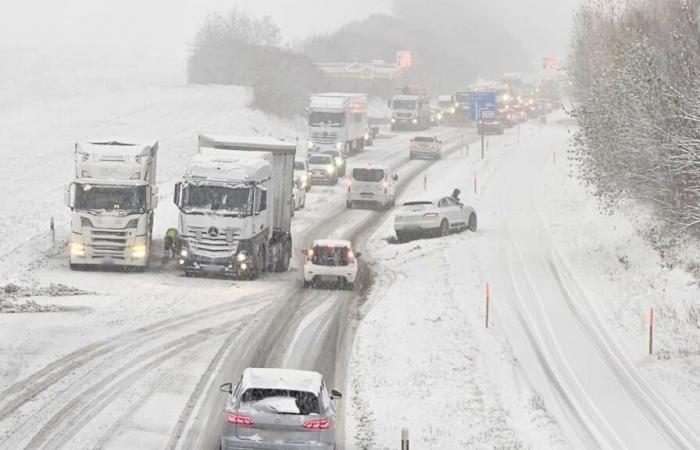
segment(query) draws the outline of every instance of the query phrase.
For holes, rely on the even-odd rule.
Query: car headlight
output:
[[[147,252],[147,248],[145,244],[137,244],[133,246],[132,247],[131,252],[132,258],[134,258],[141,259],[146,257]]]
[[[80,242],[72,241],[70,244],[70,251],[71,255],[76,256],[84,256],[85,254],[85,246],[84,244]]]
[[[336,166],[342,166],[343,164],[343,159],[340,157],[336,157],[334,158]]]
[[[236,258],[238,262],[242,262],[246,260],[247,259],[247,255],[244,253],[242,252],[237,254]]]
[[[332,174],[335,172],[335,167],[331,166],[328,166],[326,169],[327,173]]]

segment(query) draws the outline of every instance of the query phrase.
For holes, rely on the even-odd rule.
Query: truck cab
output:
[[[151,249],[154,210],[158,202],[155,180],[158,142],[140,142],[110,139],[75,144],[75,179],[65,188],[65,203],[71,210],[71,235],[69,243],[69,265],[73,270],[93,266],[116,266],[143,270],[147,267]]]
[[[425,95],[411,94],[401,94],[394,96],[390,103],[391,113],[391,130],[419,130],[429,128],[431,121],[431,112],[429,96]]]
[[[177,262],[187,275],[207,274],[252,279],[267,271],[283,272],[288,269],[291,256],[291,218],[293,214],[294,158],[297,145],[271,138],[199,135],[199,153],[193,159],[182,180],[175,185],[174,202],[180,211],[179,226],[181,252]]]
[[[395,204],[396,191],[395,184],[398,179],[397,175],[392,175],[388,166],[384,165],[369,165],[352,168],[348,182],[348,188],[346,204],[347,208],[350,209],[361,207],[369,207],[379,209],[387,209],[391,207]]]

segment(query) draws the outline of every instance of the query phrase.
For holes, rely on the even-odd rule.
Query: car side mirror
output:
[[[396,174],[394,174],[392,178],[394,180],[392,181],[397,181],[399,180],[399,176]]]
[[[362,256],[362,253],[360,252],[358,252],[354,254],[356,258],[358,258]]]
[[[332,389],[331,392],[331,399],[333,400],[342,399],[342,393],[335,389]]]
[[[220,386],[220,391],[223,392],[230,394],[234,393],[233,392],[233,387],[232,383],[225,383]]]

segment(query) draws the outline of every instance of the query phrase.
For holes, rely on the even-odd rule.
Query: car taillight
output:
[[[410,144],[410,148],[416,148],[417,144],[413,141],[411,141]]]
[[[437,147],[437,144],[433,143],[432,145],[431,143],[431,148],[434,149],[438,148]]]
[[[230,412],[227,415],[227,422],[231,424],[243,426],[250,426],[254,424],[253,418],[246,416],[240,415]]]
[[[331,421],[328,419],[316,419],[312,420],[307,420],[303,422],[302,427],[306,430],[322,430],[329,429],[331,425]]]
[[[436,217],[439,215],[436,213],[427,213],[422,217],[429,218]]]

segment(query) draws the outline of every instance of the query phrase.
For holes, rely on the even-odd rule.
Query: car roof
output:
[[[388,165],[382,164],[366,164],[364,165],[360,165],[353,167],[353,170],[358,169],[379,170],[389,171]]]
[[[334,246],[337,247],[341,247],[352,248],[351,242],[346,240],[328,239],[321,239],[317,240],[314,240],[313,245],[314,247],[318,246],[323,247],[330,247]]]
[[[241,384],[244,389],[276,389],[293,390],[314,393],[320,392],[322,381],[322,375],[317,372],[287,369],[269,368],[248,368],[244,370]]]

